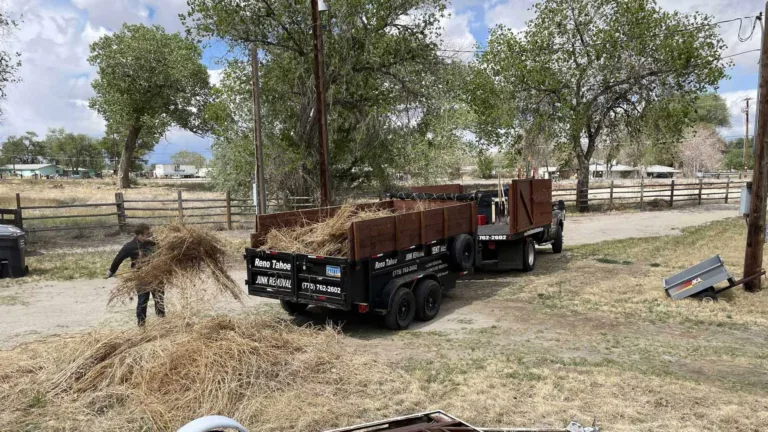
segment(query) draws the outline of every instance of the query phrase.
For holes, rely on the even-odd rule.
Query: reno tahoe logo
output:
[[[387,258],[387,259],[383,261],[379,261],[375,262],[374,270],[375,269],[376,270],[380,269],[397,264],[397,258]]]

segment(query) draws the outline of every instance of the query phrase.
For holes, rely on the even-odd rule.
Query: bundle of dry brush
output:
[[[242,302],[242,290],[234,280],[228,275],[226,267],[231,255],[222,241],[210,231],[182,224],[171,224],[155,230],[155,238],[157,245],[153,253],[141,259],[135,268],[121,277],[119,283],[111,292],[109,302],[133,297],[138,293],[163,289],[174,289],[178,290],[195,289],[199,290],[211,286],[221,293],[230,295]],[[198,283],[188,283],[192,280]]]
[[[361,221],[390,216],[396,213],[391,209],[359,209],[351,205],[344,205],[331,217],[316,223],[295,227],[274,229],[268,233],[263,244],[260,249],[294,253],[338,257],[347,257],[349,253],[348,230],[353,222]],[[428,208],[428,204],[420,200],[414,208],[407,211],[419,211]]]

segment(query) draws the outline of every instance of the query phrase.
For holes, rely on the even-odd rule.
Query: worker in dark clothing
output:
[[[131,261],[131,268],[135,267],[140,259],[153,252],[155,244],[151,237],[152,237],[150,225],[145,224],[138,224],[134,231],[135,237],[121,248],[114,260],[107,274],[107,278],[113,277],[124,260],[130,257]],[[136,312],[139,327],[144,325],[146,319],[148,303],[151,295],[154,300],[156,315],[161,318],[165,316],[164,294],[164,290],[156,290],[138,293],[138,300]]]

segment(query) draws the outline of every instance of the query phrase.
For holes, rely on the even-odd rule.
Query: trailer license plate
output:
[[[338,266],[326,266],[326,276],[340,278],[341,276],[341,268]]]

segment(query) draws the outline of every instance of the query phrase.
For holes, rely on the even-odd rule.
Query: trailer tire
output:
[[[535,242],[530,238],[525,238],[524,241],[522,250],[523,272],[529,272],[535,270],[536,257]]]
[[[290,301],[286,300],[280,300],[281,308],[288,313],[293,316],[298,315],[305,313],[309,305]]]
[[[562,252],[563,246],[563,227],[558,224],[556,232],[555,237],[552,244],[552,249],[553,253],[558,254]]]
[[[392,300],[391,306],[385,316],[385,325],[392,330],[404,330],[408,328],[412,322],[414,318],[416,310],[416,300],[413,293],[407,287],[399,287],[395,293]]]
[[[455,270],[462,271],[469,271],[474,267],[475,255],[475,246],[472,237],[466,234],[459,234],[454,239],[453,245],[450,257],[451,264],[454,266]]]
[[[434,280],[430,279],[423,279],[417,286],[415,290],[416,308],[416,318],[421,321],[429,321],[435,318],[438,314],[440,309],[442,298],[442,290],[440,284]]]

